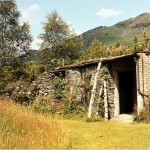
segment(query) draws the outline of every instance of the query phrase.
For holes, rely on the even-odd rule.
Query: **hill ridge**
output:
[[[132,43],[133,39],[135,36],[139,38],[141,38],[144,30],[145,31],[146,31],[149,36],[150,32],[150,13],[145,12],[135,17],[132,17],[126,20],[121,21],[111,26],[102,26],[96,27],[85,32],[80,35],[83,37],[83,45],[82,49],[87,49],[91,44],[94,38],[98,39],[100,41],[104,44],[110,46],[114,46],[118,41],[122,44],[128,44]]]

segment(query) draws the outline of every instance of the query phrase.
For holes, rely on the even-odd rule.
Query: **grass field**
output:
[[[94,149],[100,149],[104,148],[109,149],[123,149],[121,148],[130,149],[145,149],[150,148],[150,124],[133,124],[129,125],[116,123],[104,122],[87,123],[83,120],[69,120],[57,117],[53,118],[49,116],[45,116],[34,112],[29,109],[4,101],[0,101],[0,148],[14,148],[18,149],[25,148],[71,148]]]
[[[71,143],[69,144],[73,147],[72,148],[93,149],[101,149],[105,148],[110,149],[123,149],[121,148],[130,149],[143,149],[150,148],[150,125],[148,124],[134,124],[130,125],[124,124],[105,122],[104,122],[87,123],[83,121],[69,120],[60,120],[59,122],[63,124],[64,128],[68,133],[70,137]]]
[[[45,116],[34,112],[28,108],[22,107],[13,103],[5,101],[0,101],[0,149],[26,149],[33,148],[31,149],[37,148],[41,149],[50,148],[64,148],[68,146],[69,141],[68,137],[62,128],[60,124],[49,116]]]

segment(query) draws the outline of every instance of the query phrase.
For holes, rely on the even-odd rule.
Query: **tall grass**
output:
[[[26,149],[33,148],[38,148],[42,149],[47,148],[64,148],[68,145],[69,141],[66,134],[62,129],[60,125],[53,119],[47,116],[33,112],[32,110],[26,108],[4,100],[0,100],[0,148],[14,149],[15,148],[21,149],[26,148]]]

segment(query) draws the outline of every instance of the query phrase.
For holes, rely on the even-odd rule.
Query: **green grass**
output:
[[[60,120],[59,122],[63,125],[70,138],[71,142],[70,145],[72,148],[93,149],[100,149],[105,148],[110,149],[120,149],[124,148],[129,149],[139,149],[150,148],[150,125],[148,124],[130,124],[132,125],[122,124],[116,123],[104,122],[86,123],[85,121],[73,120]]]
[[[0,148],[10,149],[37,148],[43,149],[48,148],[64,148],[99,149],[123,149],[121,148],[130,149],[145,149],[150,148],[150,124],[129,124],[131,125],[115,123],[107,122],[100,122],[88,123],[83,120],[73,120],[65,119],[58,117],[52,118],[51,116],[47,116],[34,112],[28,108],[22,107],[9,102],[4,101],[0,101]]]

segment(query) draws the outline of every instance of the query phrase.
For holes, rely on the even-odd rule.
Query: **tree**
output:
[[[106,57],[107,54],[106,53],[107,48],[100,42],[98,41],[100,40],[94,39],[91,45],[88,49],[83,52],[80,58],[80,60],[87,60],[99,58],[104,57]]]
[[[133,44],[134,50],[135,52],[139,50],[139,41],[137,37],[135,35],[133,42],[134,40]]]
[[[41,40],[43,41],[41,44],[40,49],[41,49],[38,54],[40,60],[43,64],[47,65],[47,64],[54,67],[63,65],[64,64],[72,63],[74,59],[75,61],[77,58],[78,60],[80,47],[82,43],[80,37],[76,37],[75,33],[71,30],[70,31],[70,26],[64,21],[62,17],[61,18],[57,12],[58,11],[52,11],[52,13],[47,16],[47,22],[43,23],[44,24],[43,27],[44,31],[40,36]]]
[[[14,0],[0,0],[0,66],[6,65],[11,63],[14,59],[19,57],[28,52],[30,48],[30,44],[32,40],[30,33],[29,27],[28,23],[23,23],[23,25],[20,25],[19,22],[19,18],[21,15],[19,11],[17,10],[17,6]]]
[[[121,45],[119,41],[115,44],[115,48],[119,48]]]

